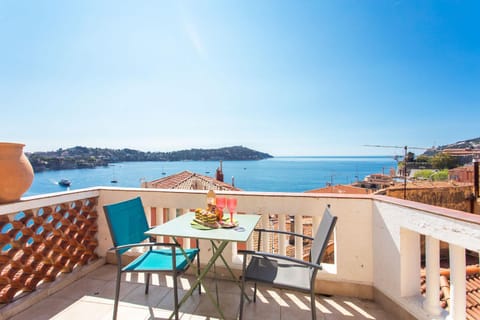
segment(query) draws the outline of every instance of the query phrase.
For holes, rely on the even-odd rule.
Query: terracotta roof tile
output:
[[[466,268],[466,306],[467,320],[476,320],[480,319],[480,265],[468,265]],[[440,282],[439,303],[441,307],[448,310],[450,299],[450,283],[449,279],[450,275],[450,270],[443,267],[440,271]],[[425,270],[422,270],[421,283],[421,292],[424,296],[426,290],[425,275]]]

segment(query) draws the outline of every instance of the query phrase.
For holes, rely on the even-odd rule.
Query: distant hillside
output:
[[[456,149],[454,148],[463,149],[480,149],[480,137],[478,138],[477,138],[461,141],[446,145],[438,147],[438,149],[442,150],[445,149]]]
[[[445,149],[459,149],[474,150],[472,149],[480,150],[480,137],[478,138],[460,141],[453,143],[441,146],[435,147],[437,148],[427,150],[424,154],[425,155],[431,156]]]
[[[261,160],[273,157],[269,154],[260,152],[241,146],[226,147],[217,149],[194,149],[169,152],[146,152],[130,149],[113,149],[91,148],[79,146],[67,149],[59,149],[56,151],[27,153],[27,156],[32,164],[35,172],[47,170],[75,169],[84,168],[93,168],[99,166],[105,166],[110,163],[132,161],[180,161],[185,160],[198,161],[241,160]]]

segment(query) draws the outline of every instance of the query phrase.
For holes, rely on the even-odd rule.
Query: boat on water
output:
[[[67,179],[62,179],[57,183],[61,186],[67,187],[71,185],[71,181]]]
[[[110,179],[110,183],[114,184],[118,183],[118,179],[116,178],[115,171],[115,166],[113,166],[113,175],[111,181]]]

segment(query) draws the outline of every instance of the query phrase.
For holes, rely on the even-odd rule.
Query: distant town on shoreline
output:
[[[27,153],[27,156],[35,172],[39,172],[47,170],[58,170],[71,169],[94,168],[100,166],[106,166],[110,163],[133,161],[198,161],[239,160],[260,160],[274,157],[269,154],[257,151],[241,146],[226,147],[215,149],[194,149],[169,152],[146,152],[130,149],[91,148],[87,147],[76,146],[68,149],[59,149],[55,151]]]

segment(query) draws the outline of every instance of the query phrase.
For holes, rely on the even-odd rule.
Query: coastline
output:
[[[229,183],[234,179],[236,187],[246,191],[301,192],[323,187],[328,183],[339,184],[349,184],[362,179],[368,175],[388,170],[393,167],[396,171],[397,163],[391,156],[315,156],[311,157],[276,157],[257,161],[247,160],[239,161],[235,160],[223,161],[224,182]],[[43,171],[35,173],[34,182],[26,195],[33,195],[99,186],[134,187],[140,187],[142,181],[150,181],[186,170],[213,177],[220,161],[211,161],[160,161],[120,162],[100,167],[85,169],[74,169]],[[69,179],[72,185],[68,188],[60,187],[57,183],[62,179]],[[118,182],[114,184],[110,182],[114,176]]]

